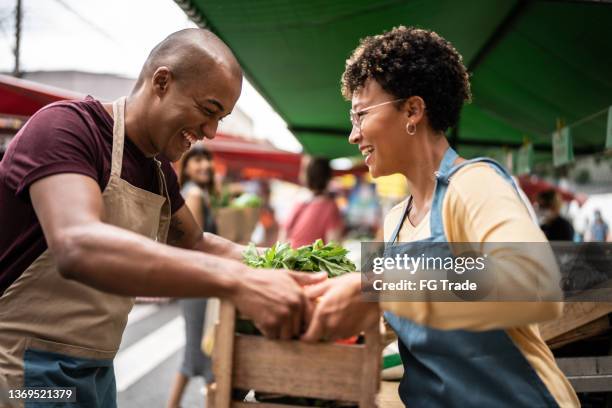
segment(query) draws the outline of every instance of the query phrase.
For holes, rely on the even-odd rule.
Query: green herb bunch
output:
[[[320,238],[312,244],[293,249],[286,243],[277,242],[260,255],[254,243],[249,244],[243,255],[245,263],[254,268],[286,269],[305,272],[312,272],[325,271],[330,278],[336,277],[356,270],[355,264],[346,257],[348,250],[335,243],[329,243],[324,245],[322,240]]]
[[[263,200],[258,195],[250,193],[244,193],[230,202],[229,206],[235,208],[258,208],[262,206]]]

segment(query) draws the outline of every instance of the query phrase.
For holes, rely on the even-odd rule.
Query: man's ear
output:
[[[167,93],[170,83],[172,80],[172,74],[169,68],[165,66],[161,66],[156,69],[153,75],[152,80],[152,84],[154,92],[160,97]]]
[[[412,96],[405,101],[402,108],[410,122],[416,125],[420,122],[425,114],[426,105],[423,99],[419,96]]]

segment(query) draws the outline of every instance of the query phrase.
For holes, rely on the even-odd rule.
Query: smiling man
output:
[[[289,338],[299,333],[306,302],[301,286],[323,278],[287,271],[251,270],[239,262],[243,247],[211,234],[203,234],[181,197],[170,161],[178,160],[194,141],[214,137],[219,120],[230,114],[241,92],[242,72],[230,49],[219,39],[207,30],[187,29],[170,35],[151,52],[130,95],[107,105],[89,97],[84,100],[55,103],[37,112],[14,138],[0,166],[0,390],[27,387],[75,387],[78,407],[116,407],[116,394],[112,360],[118,350],[133,296],[214,297],[229,299],[269,337]]]

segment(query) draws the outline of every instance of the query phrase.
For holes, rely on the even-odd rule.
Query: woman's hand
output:
[[[330,279],[314,285],[305,287],[306,296],[314,302],[314,309],[309,311],[307,318],[309,324],[306,332],[302,337],[302,341],[315,342],[319,340],[334,340],[341,339],[356,335],[378,323],[380,318],[380,310],[378,302],[366,302],[361,299],[361,273],[351,273],[341,277]]]
[[[260,331],[268,338],[288,340],[301,334],[308,308],[309,301],[305,295],[303,286],[317,284],[327,279],[327,274],[323,272],[319,273],[303,273],[285,270],[271,269],[248,270],[241,279],[236,291],[231,298],[236,307],[247,317],[251,318]]]

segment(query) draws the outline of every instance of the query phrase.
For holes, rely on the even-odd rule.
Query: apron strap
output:
[[[441,161],[438,169],[435,173],[436,177],[436,184],[440,178],[440,175],[448,173],[452,168],[453,164],[458,157],[458,155],[454,149],[449,146],[444,155]],[[394,230],[392,234],[390,242],[394,244],[397,240],[401,229],[406,218],[407,218],[412,206],[412,196],[410,196],[402,213],[400,220]],[[434,188],[434,192],[436,191]]]
[[[504,179],[511,185],[518,194],[518,187],[509,172],[500,164],[496,161],[490,158],[484,157],[478,157],[464,162],[453,168],[447,173],[443,177],[443,181],[448,184],[452,176],[458,171],[462,168],[468,165],[476,163],[486,163],[491,167]]]
[[[156,170],[158,182],[158,188],[159,194],[167,198],[168,198],[168,196],[166,184],[165,179],[162,168],[161,167],[161,160],[160,162],[157,158],[153,158],[156,164]]]
[[[448,173],[452,168],[453,164],[458,157],[458,155],[453,148],[449,146],[445,153],[441,162],[439,168],[435,173],[436,177]]]
[[[159,192],[166,200],[162,206],[160,220],[160,227],[159,225],[157,240],[160,242],[166,242],[169,227],[169,223],[172,215],[171,202],[168,190],[167,185],[166,179],[161,166],[161,162],[156,158],[154,158],[156,165],[157,175],[159,187]]]
[[[125,125],[124,117],[125,113],[125,105],[126,97],[121,97],[113,102],[113,116],[114,120],[113,133],[112,160],[111,158],[111,176],[113,175],[120,178],[121,174],[123,154],[124,147]]]
[[[412,196],[410,196],[402,212],[402,214],[399,222],[396,226],[391,236],[390,243],[395,243],[398,239],[399,233],[403,224],[409,213],[412,206]]]
[[[435,190],[430,216],[430,224],[432,236],[445,236],[442,215],[442,207],[444,196],[446,193],[448,185],[453,175],[466,166],[477,163],[486,163],[492,168],[507,182],[511,185],[528,212],[529,213],[528,205],[524,201],[514,180],[507,170],[496,161],[490,158],[484,157],[480,157],[465,161],[456,166],[451,168],[447,171],[438,175],[437,180],[440,185]]]

